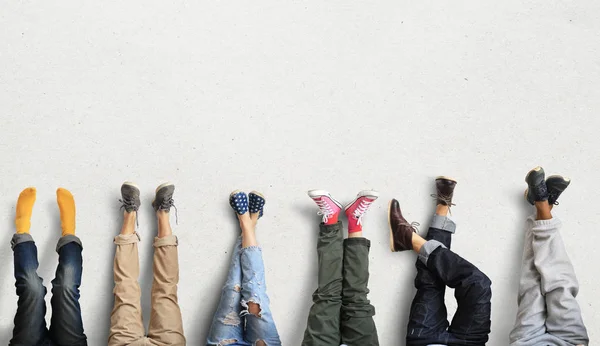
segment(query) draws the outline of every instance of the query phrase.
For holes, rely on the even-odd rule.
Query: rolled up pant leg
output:
[[[139,236],[135,233],[130,235],[118,235],[115,239],[116,249],[114,261],[114,278],[115,286],[113,290],[114,298],[114,306],[111,315],[111,324],[109,334],[108,346],[122,346],[139,343],[144,340],[145,333],[142,316],[141,299],[141,291],[138,283],[139,271],[139,263],[138,246]]]
[[[339,222],[333,225],[327,225],[321,224],[319,237],[317,246],[318,262],[319,267],[318,272],[318,287],[313,296],[313,304],[310,310],[307,324],[302,345],[307,346],[339,345],[341,340],[340,331],[340,312],[342,301],[342,278],[343,256],[343,244],[342,223]]]
[[[181,346],[186,344],[186,340],[184,336],[182,317],[178,302],[177,289],[179,278],[178,249],[177,250],[178,241],[176,235],[170,235],[163,238],[154,238],[154,261],[153,265],[154,277],[152,288],[151,309],[151,313],[149,325],[148,337],[153,344],[158,345],[166,345]]]

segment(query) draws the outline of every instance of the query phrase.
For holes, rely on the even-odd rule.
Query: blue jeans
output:
[[[269,306],[269,299],[266,293],[265,275],[261,249],[255,246],[248,247],[242,249],[242,241],[240,236],[235,246],[227,279],[222,291],[220,302],[211,325],[206,344],[211,346],[230,345],[250,346],[255,345],[280,346],[281,342]],[[259,317],[248,312],[248,303],[254,303],[260,306]]]
[[[427,243],[422,247],[416,264],[417,272],[415,283],[417,292],[412,303],[407,331],[407,346],[421,346],[435,344],[440,344],[452,346],[459,345],[485,345],[488,340],[491,324],[491,280],[475,266],[450,250],[452,233],[454,233],[455,225],[449,218],[436,215],[426,237]],[[446,286],[454,288],[458,307],[451,324],[447,319],[447,312],[444,299]]]
[[[38,263],[36,246],[30,234],[14,234],[12,242],[14,257],[14,269],[16,292],[18,299],[17,311],[14,320],[13,336],[10,342],[9,346],[83,346],[87,345],[86,337],[84,333],[79,302],[79,287],[81,283],[82,271],[82,247],[79,238],[72,236],[67,236],[60,238],[57,248],[59,260],[55,278],[52,282],[52,295],[51,302],[53,314],[51,318],[51,327],[47,329],[45,319],[46,307],[44,298],[46,293],[46,289],[37,273]]]

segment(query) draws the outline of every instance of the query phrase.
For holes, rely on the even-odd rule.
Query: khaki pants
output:
[[[118,235],[114,241],[117,247],[114,262],[114,306],[111,316],[111,323],[108,346],[143,345],[165,346],[170,345],[185,345],[181,313],[177,300],[177,286],[179,278],[177,239],[174,235],[154,239],[154,259],[153,266],[154,278],[152,288],[151,314],[148,333],[146,337],[142,318],[141,299],[141,291],[138,283],[139,271],[138,243],[139,238],[137,234],[130,235]]]

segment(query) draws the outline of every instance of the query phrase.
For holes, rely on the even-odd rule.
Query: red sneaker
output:
[[[329,192],[322,190],[309,190],[308,194],[315,202],[320,209],[318,214],[323,216],[323,224],[334,224],[338,222],[338,217],[342,207],[341,203],[336,200],[331,196]]]
[[[362,217],[366,212],[369,208],[372,203],[379,197],[379,192],[372,190],[365,190],[358,193],[354,201],[348,204],[345,208],[345,213],[348,219],[348,232],[350,233],[362,231],[362,227],[361,222]]]

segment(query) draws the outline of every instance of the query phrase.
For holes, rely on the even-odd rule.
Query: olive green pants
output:
[[[313,304],[310,310],[307,326],[302,346],[338,346],[342,344],[350,346],[379,346],[376,328],[373,319],[375,310],[367,298],[368,293],[369,263],[368,257],[370,245],[370,240],[363,238],[353,238],[343,239],[343,231],[341,221],[333,225],[327,225],[321,224],[317,248],[319,269],[318,274],[318,287],[313,296]]]

